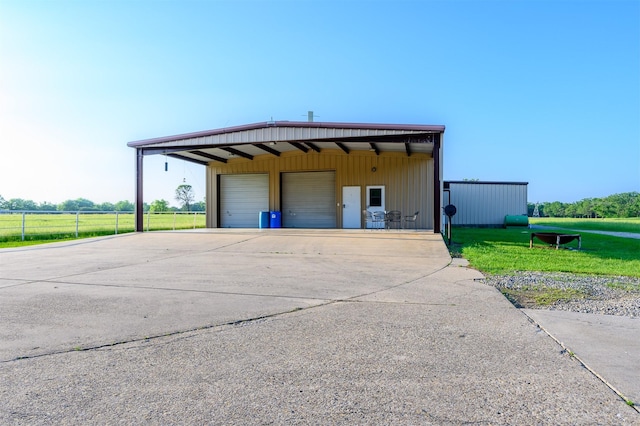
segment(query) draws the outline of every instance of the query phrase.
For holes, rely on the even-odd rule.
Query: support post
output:
[[[440,176],[440,156],[441,134],[437,132],[434,136],[433,158],[434,162],[434,181],[433,192],[434,196],[433,211],[434,229],[434,233],[441,233],[442,200],[442,196]]]
[[[144,228],[143,209],[143,149],[136,149],[136,188],[135,211],[135,232],[143,232]]]

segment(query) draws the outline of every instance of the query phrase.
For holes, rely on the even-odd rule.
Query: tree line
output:
[[[558,217],[581,218],[619,218],[640,217],[640,193],[636,192],[628,192],[608,196],[603,198],[588,198],[572,203],[563,203],[558,201],[538,203],[528,203],[528,214],[530,217],[534,216],[534,212],[537,204],[539,217]]]
[[[55,204],[47,202],[39,203],[32,200],[17,198],[6,200],[0,194],[0,210],[23,211],[69,211],[74,212],[78,211],[97,212],[134,212],[135,206],[132,202],[125,200],[114,203],[107,202],[99,203],[83,198],[78,198],[74,200],[67,200],[59,204]],[[153,201],[151,204],[143,203],[143,210],[146,212],[170,212],[191,211],[196,212],[205,211],[205,201],[198,202],[194,202],[193,191],[191,185],[180,185],[176,190],[176,200],[180,203],[181,207],[177,207],[169,206],[169,202],[163,199]]]

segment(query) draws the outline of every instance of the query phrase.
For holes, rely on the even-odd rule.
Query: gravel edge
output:
[[[490,275],[485,277],[483,282],[501,290],[523,290],[541,288],[551,288],[563,290],[573,289],[579,291],[584,297],[561,300],[549,305],[542,306],[538,305],[528,306],[526,308],[554,310],[624,316],[633,318],[640,317],[640,278],[621,276],[606,276],[571,274],[572,273],[519,271],[509,275]]]

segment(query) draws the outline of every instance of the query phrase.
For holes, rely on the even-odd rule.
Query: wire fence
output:
[[[133,212],[93,212],[87,211],[67,212],[53,211],[49,212],[37,211],[0,211],[0,241],[20,241],[33,240],[75,238],[104,235],[112,235],[131,232],[135,231],[135,216]],[[190,229],[205,228],[206,216],[204,212],[145,212],[144,217],[144,231]]]

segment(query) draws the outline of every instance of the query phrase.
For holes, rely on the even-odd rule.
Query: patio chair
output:
[[[392,210],[394,211],[389,211],[387,214],[387,227],[390,228],[393,226],[397,229],[400,229],[402,226],[402,219],[401,212],[396,210]]]
[[[406,225],[402,226],[405,228],[407,223],[413,223],[414,229],[417,230],[417,219],[419,212],[420,211],[416,211],[413,215],[409,216],[405,216],[403,219],[404,224]]]
[[[373,223],[376,224],[376,229],[386,229],[387,217],[385,212],[383,211],[376,211],[372,213],[373,219]]]
[[[362,210],[364,222],[364,228],[366,229],[370,229],[374,228],[373,224],[374,220],[373,216],[371,212],[365,209],[366,210]],[[369,227],[368,224],[372,224]]]

